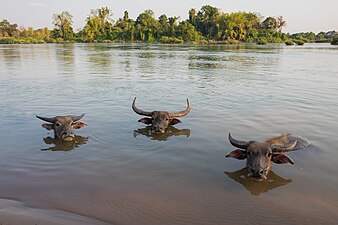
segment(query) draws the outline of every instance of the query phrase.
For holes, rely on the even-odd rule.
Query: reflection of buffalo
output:
[[[251,177],[247,176],[247,168],[245,167],[235,172],[224,172],[228,177],[243,185],[251,194],[256,196],[260,195],[260,194],[279,187],[287,184],[292,182],[292,180],[290,179],[286,179],[279,176],[272,171],[270,171],[270,172],[266,179],[259,182]]]
[[[149,137],[152,140],[164,141],[168,138],[172,136],[178,136],[183,135],[187,137],[191,136],[190,135],[190,130],[188,129],[183,129],[181,130],[176,128],[172,126],[168,126],[164,133],[157,132],[155,133],[152,132],[152,128],[150,126],[146,126],[148,127],[137,129],[139,130],[134,130],[134,137],[135,137],[141,134],[142,135]]]
[[[54,144],[54,146],[48,148],[42,149],[40,150],[43,151],[70,151],[78,147],[83,144],[86,144],[88,140],[88,137],[84,137],[75,135],[73,140],[71,141],[64,141],[61,139],[49,137],[47,137],[43,139],[46,144],[51,145],[49,144]]]

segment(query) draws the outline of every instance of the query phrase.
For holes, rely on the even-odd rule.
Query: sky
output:
[[[86,18],[90,13],[91,9],[95,9],[103,7],[107,7],[112,10],[113,16],[113,20],[123,17],[123,12],[127,9],[130,18],[136,19],[138,15],[148,8],[153,10],[156,18],[163,14],[169,16],[179,16],[181,21],[187,19],[189,9],[194,8],[198,10],[204,5],[208,4],[218,8],[223,12],[235,12],[240,11],[260,13],[263,17],[274,16],[272,17],[283,16],[287,24],[283,31],[287,33],[306,32],[312,31],[316,33],[323,31],[338,30],[338,0],[212,0],[208,1],[196,0],[152,0],[135,0],[131,1],[125,0],[2,0],[0,10],[0,20],[6,19],[11,23],[15,23],[19,26],[29,27],[30,26],[35,29],[44,27],[53,28],[52,22],[53,14],[68,11],[73,17],[73,25],[75,32],[84,27]]]

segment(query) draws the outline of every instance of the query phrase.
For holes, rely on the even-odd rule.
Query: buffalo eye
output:
[[[58,127],[61,126],[61,123],[57,122],[54,124]]]
[[[251,152],[247,152],[247,155],[250,156],[253,154]]]
[[[166,121],[170,120],[168,119],[170,118],[165,118]]]
[[[272,155],[272,153],[270,151],[267,155],[267,157],[271,157]]]
[[[71,125],[73,126],[76,125],[76,122],[71,122],[70,126]]]

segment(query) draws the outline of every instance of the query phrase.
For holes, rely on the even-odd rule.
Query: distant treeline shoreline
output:
[[[128,11],[124,11],[124,16],[116,21],[111,20],[112,12],[108,7],[91,10],[90,15],[86,19],[86,25],[76,33],[73,29],[73,17],[70,13],[66,11],[59,13],[53,14],[53,21],[54,29],[50,30],[46,28],[35,29],[22,27],[18,28],[17,24],[12,24],[4,18],[0,23],[0,44],[29,44],[52,43],[83,43],[140,42],[182,43],[186,42],[203,44],[205,43],[226,44],[239,43],[241,42],[263,44],[272,43],[285,43],[288,45],[296,44],[301,45],[307,42],[325,43],[338,44],[338,33],[335,31],[321,32],[317,34],[311,32],[290,34],[283,33],[282,29],[286,26],[286,22],[282,16],[276,17],[262,17],[259,13],[243,12],[224,13],[219,9],[209,5],[205,5],[198,11],[193,8],[188,11],[189,16],[187,20],[179,21],[179,16],[168,17],[164,14],[156,19],[153,11],[148,9],[143,12],[134,20],[130,18]]]

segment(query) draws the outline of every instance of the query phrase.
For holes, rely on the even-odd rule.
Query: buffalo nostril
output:
[[[67,135],[72,135],[72,132],[69,131],[65,131],[61,134],[64,135],[69,136]]]

